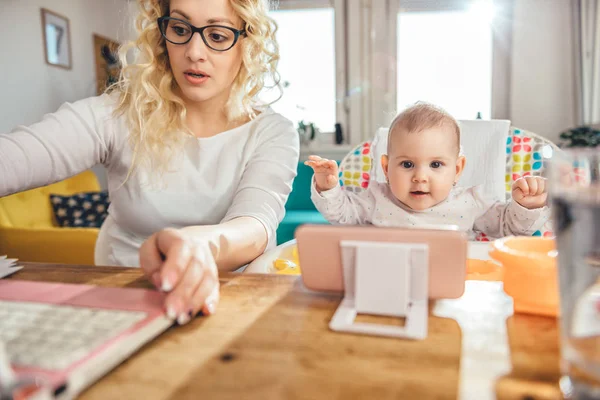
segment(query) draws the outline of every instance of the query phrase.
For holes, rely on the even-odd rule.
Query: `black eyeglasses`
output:
[[[178,45],[182,45],[188,43],[197,31],[206,45],[214,51],[226,51],[232,48],[241,36],[246,34],[245,30],[240,30],[226,26],[218,25],[209,25],[199,28],[194,26],[186,21],[170,17],[160,17],[157,21],[162,35],[168,42]]]

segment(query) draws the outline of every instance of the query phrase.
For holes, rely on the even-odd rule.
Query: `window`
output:
[[[314,124],[322,132],[333,132],[335,124],[338,120],[336,100],[336,67],[335,14],[333,6],[316,8],[284,9],[272,11],[271,15],[278,24],[277,38],[280,45],[279,71],[281,78],[283,94],[280,100],[273,104],[272,108],[297,124],[301,121]],[[270,100],[279,93],[269,93]],[[282,6],[286,3],[281,1]]]
[[[435,11],[402,11],[398,13],[397,22],[397,106],[399,110],[419,100],[432,102],[444,108],[458,119],[475,119],[479,115],[484,119],[491,119],[492,57],[492,39],[491,8],[466,8]]]
[[[335,123],[341,123],[345,144],[352,145],[371,139],[378,128],[388,126],[398,110],[422,99],[442,106],[459,119],[490,118],[508,118],[508,82],[506,73],[510,68],[509,45],[510,17],[504,22],[505,0],[278,0],[278,9],[270,13],[279,26],[277,37],[280,47],[279,69],[283,91],[282,98],[273,104],[273,109],[295,122],[314,123],[321,132],[333,132]],[[334,142],[329,135],[320,135],[312,147],[325,147]],[[273,89],[262,99],[273,102],[280,92]]]

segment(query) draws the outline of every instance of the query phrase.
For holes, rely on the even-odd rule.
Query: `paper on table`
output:
[[[16,265],[17,259],[10,259],[5,255],[0,255],[0,279],[10,275],[18,271],[24,267],[18,266]]]

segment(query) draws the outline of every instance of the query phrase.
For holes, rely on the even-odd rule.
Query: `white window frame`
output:
[[[284,10],[329,7],[333,7],[335,11],[336,87],[336,122],[341,124],[344,135],[344,144],[354,146],[366,140],[371,140],[378,128],[388,126],[397,112],[396,95],[397,85],[397,14],[401,11],[436,11],[466,9],[473,0],[278,0],[278,9]],[[515,0],[491,0],[502,17],[495,21],[493,33],[492,66],[491,119],[510,119],[510,88],[512,57],[512,16]]]
[[[510,119],[510,89],[512,62],[512,27],[514,4],[514,0],[492,0],[497,15],[501,15],[501,18],[495,18],[492,33],[492,66],[491,99],[491,119]],[[472,4],[474,0],[396,0],[397,11],[393,18],[396,18],[397,12],[438,11],[461,10],[467,9]]]
[[[357,144],[367,140],[371,140],[379,127],[388,126],[395,116],[396,102],[396,63],[392,60],[396,60],[396,19],[389,16],[397,14],[397,0],[347,0],[348,14],[347,22],[348,26],[348,100],[350,133],[350,143]]]
[[[514,0],[492,0],[498,14],[502,18],[495,18],[494,23],[494,28],[492,34],[492,64],[491,119],[510,119],[510,113],[512,57],[512,38],[514,7]]]
[[[335,57],[336,69],[335,73],[336,81],[336,112],[335,121],[341,125],[344,138],[344,143],[350,143],[348,133],[348,109],[346,105],[347,82],[346,39],[346,25],[345,18],[346,0],[279,0],[277,4],[276,10],[287,10],[317,8],[333,8],[335,17]],[[321,132],[325,134],[334,134],[334,132]]]

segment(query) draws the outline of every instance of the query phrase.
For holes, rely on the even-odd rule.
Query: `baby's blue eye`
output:
[[[413,167],[415,165],[410,161],[404,161],[399,164],[404,168],[409,169]]]
[[[435,161],[430,164],[431,168],[432,168],[436,169],[441,167],[443,165],[442,163],[438,161]]]

